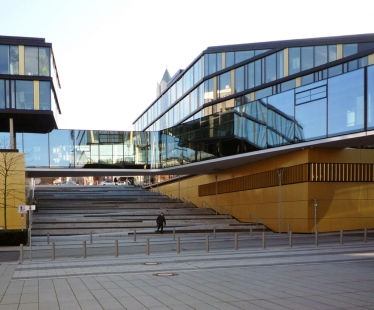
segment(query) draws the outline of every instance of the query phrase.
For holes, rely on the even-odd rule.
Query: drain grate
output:
[[[158,265],[161,263],[155,262],[148,262],[144,263],[144,265]]]
[[[164,277],[175,276],[180,275],[176,273],[156,273],[152,275],[156,276],[160,276]]]

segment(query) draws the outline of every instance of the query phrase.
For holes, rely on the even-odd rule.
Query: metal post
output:
[[[136,230],[134,228],[134,241],[136,241]]]
[[[292,233],[293,232],[289,231],[289,246],[292,247]]]
[[[364,242],[367,243],[367,229],[365,226],[364,231]]]
[[[56,243],[52,242],[52,260],[55,260],[55,244]]]
[[[288,224],[287,227],[288,235],[290,232],[290,224]]]
[[[118,257],[118,240],[115,240],[115,257]]]
[[[92,245],[93,241],[92,230],[91,232],[90,230],[90,242]]]
[[[178,199],[180,199],[180,175],[178,175]]]
[[[146,254],[149,255],[150,253],[150,247],[149,238],[147,238],[146,241]]]
[[[49,231],[47,234],[47,244],[50,244],[50,240]]]
[[[206,235],[206,252],[209,252],[209,235]]]
[[[340,232],[340,244],[343,244],[343,229],[341,229]]]
[[[19,261],[21,265],[23,261],[23,244],[20,244],[20,256]]]
[[[235,250],[238,250],[238,233],[235,233]]]
[[[217,216],[218,201],[218,190],[217,181],[218,177],[219,176],[215,175],[215,182],[216,180],[215,184],[216,182],[215,187],[216,204],[216,214]]]
[[[173,240],[175,240],[175,227],[173,230]]]
[[[315,233],[315,245],[318,246],[318,230],[316,230]]]
[[[318,203],[317,205],[317,200],[315,197],[314,202],[314,220],[315,234],[317,234],[317,209]]]
[[[180,238],[178,235],[177,240],[177,253],[180,253]]]
[[[262,246],[264,250],[266,247],[266,241],[265,237],[265,233],[263,230],[263,239],[262,237],[263,241],[262,239],[263,243],[263,246]]]
[[[252,237],[252,227],[250,227],[250,237]]]
[[[29,244],[30,242],[29,246],[30,256],[30,261],[32,261],[32,232],[31,231],[32,227],[32,215],[33,213],[30,206],[29,215]]]
[[[83,241],[83,257],[85,260],[86,256],[86,241]]]
[[[215,239],[216,237],[216,228],[214,226],[213,231],[213,235]]]
[[[279,186],[279,233],[283,232],[282,231],[282,184],[283,168],[279,168],[278,170]]]

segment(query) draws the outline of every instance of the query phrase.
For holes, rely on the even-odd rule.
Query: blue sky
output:
[[[187,1],[167,0],[30,0],[0,0],[2,15],[0,22],[0,35],[35,37],[41,37],[52,43],[56,59],[62,86],[59,92],[62,114],[59,118],[59,127],[69,129],[133,130],[132,123],[150,104],[156,97],[156,83],[160,81],[166,67],[172,76],[178,69],[184,69],[198,54],[209,46],[246,43],[288,39],[367,33],[374,33],[372,14],[374,3],[362,0],[351,2],[328,0],[323,1],[277,0],[260,1],[248,0],[191,0]]]

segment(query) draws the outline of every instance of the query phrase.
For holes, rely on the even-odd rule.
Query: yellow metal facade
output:
[[[309,233],[314,231],[314,198],[317,202],[316,213],[317,230],[321,232],[361,229],[365,227],[374,229],[374,150],[362,149],[348,149],[344,150],[311,148],[223,171],[217,172],[217,185],[215,175],[206,175],[194,177],[180,181],[180,188],[177,182],[158,186],[160,190],[170,196],[174,195],[181,198],[186,197],[199,207],[210,205],[213,209],[222,207],[229,211],[233,216],[244,222],[250,221],[251,215],[260,219],[270,228],[275,231],[279,231],[279,223],[281,223],[281,231],[286,232],[289,226],[292,232]],[[282,170],[281,185],[279,181],[279,174]]]

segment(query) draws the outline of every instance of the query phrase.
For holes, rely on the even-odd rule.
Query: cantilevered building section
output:
[[[61,112],[58,99],[57,92],[60,87],[60,83],[57,70],[56,63],[51,43],[45,42],[45,39],[39,38],[12,37],[8,36],[0,36],[0,132],[48,133],[57,128],[56,119]]]

